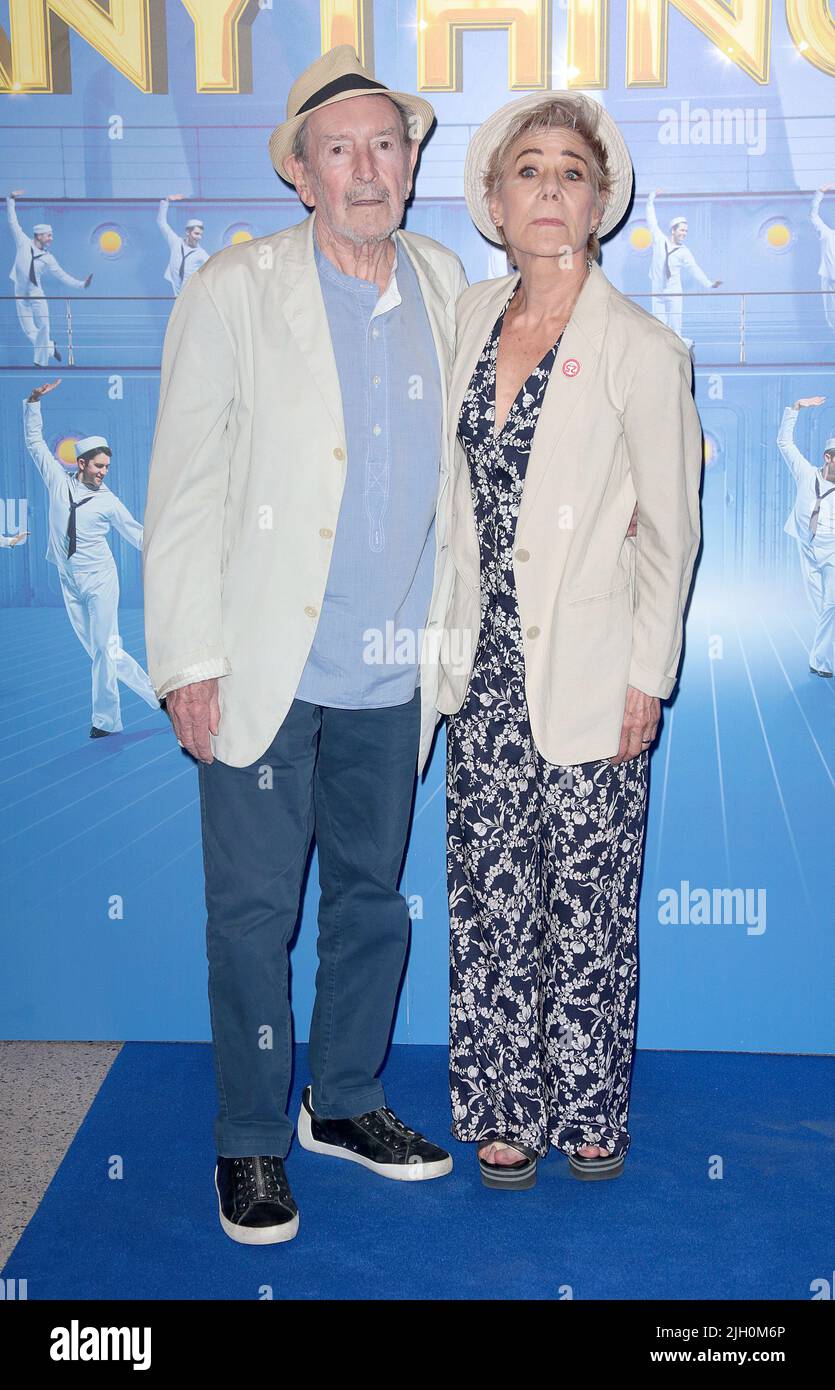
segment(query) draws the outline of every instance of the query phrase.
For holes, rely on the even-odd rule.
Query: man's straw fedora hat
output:
[[[422,142],[434,120],[434,109],[428,102],[411,94],[392,91],[374,78],[362,67],[355,51],[350,45],[338,45],[321,56],[302,73],[290,89],[287,104],[287,119],[275,128],[269,142],[270,157],[279,175],[289,183],[294,182],[286,166],[297,131],[311,111],[357,96],[378,93],[392,98],[408,110],[412,118],[412,138]]]
[[[526,96],[506,104],[482,123],[469,143],[464,167],[464,190],[469,212],[478,230],[491,242],[501,245],[501,237],[491,218],[484,186],[484,180],[492,153],[502,142],[517,118],[557,99],[565,100],[574,105],[585,105],[600,113],[597,134],[606,151],[612,185],[597,235],[602,238],[620,222],[629,204],[633,181],[633,171],[628,148],[615,122],[601,105],[584,94],[575,91],[555,90]]]

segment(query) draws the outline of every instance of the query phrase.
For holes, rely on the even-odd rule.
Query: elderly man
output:
[[[219,251],[187,281],[172,310],[163,352],[160,401],[145,514],[145,611],[149,669],[182,746],[198,759],[206,891],[209,988],[219,1110],[215,1126],[220,1224],[229,1237],[247,1245],[285,1241],[297,1234],[298,1214],[283,1165],[294,1131],[285,1110],[292,1066],[288,958],[311,837],[315,834],[320,869],[319,960],[309,1053],[311,1079],[299,1116],[299,1140],[307,1150],[355,1162],[389,1179],[428,1179],[450,1172],[451,1156],[405,1125],[387,1105],[380,1079],[407,948],[409,912],[398,890],[418,757],[424,758],[436,724],[437,643],[382,643],[372,640],[382,632],[436,632],[445,605],[447,464],[442,426],[458,296],[467,282],[457,257],[428,238],[398,231],[419,148],[434,116],[428,102],[389,90],[363,70],[352,48],[339,46],[315,62],[290,89],[286,119],[270,137],[272,163],[314,212],[294,227]]]

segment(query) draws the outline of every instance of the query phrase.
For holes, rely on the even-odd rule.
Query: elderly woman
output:
[[[469,210],[480,232],[504,247],[519,273],[472,286],[458,301],[458,348],[450,395],[450,432],[455,448],[449,541],[453,578],[441,659],[439,707],[448,719],[448,877],[451,923],[451,1083],[454,1135],[477,1144],[482,1180],[504,1189],[533,1186],[538,1158],[557,1147],[580,1179],[618,1177],[630,1142],[627,1120],[636,1017],[637,953],[636,918],[647,799],[648,754],[659,724],[660,700],[673,692],[681,652],[683,615],[700,535],[698,495],[703,450],[687,350],[675,334],[613,288],[597,264],[600,237],[619,223],[629,202],[633,171],[622,136],[603,109],[578,93],[551,92],[510,102],[481,126],[469,148],[464,181]]]

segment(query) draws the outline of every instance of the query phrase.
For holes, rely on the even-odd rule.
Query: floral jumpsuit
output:
[[[481,625],[471,680],[461,709],[447,721],[447,863],[451,928],[450,1077],[454,1135],[462,1140],[514,1139],[543,1156],[551,1144],[568,1154],[588,1144],[624,1155],[630,1144],[627,1123],[637,1004],[637,907],[645,823],[648,752],[614,767],[607,759],[564,768],[545,762],[533,743],[526,704],[524,655],[512,560],[515,528],[534,430],[560,341],[551,348],[520,390],[497,439],[494,435],[496,361],[504,308],[486,343],[466,393],[459,418],[459,435],[468,459],[481,562]]]

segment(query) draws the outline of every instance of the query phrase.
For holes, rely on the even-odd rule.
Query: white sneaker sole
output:
[[[218,1206],[220,1222],[223,1230],[230,1238],[238,1243],[249,1245],[261,1245],[285,1242],[295,1238],[299,1228],[299,1218],[298,1213],[288,1222],[276,1226],[254,1227],[241,1226],[229,1221],[222,1211],[220,1195],[217,1182],[217,1168],[215,1174],[215,1187],[218,1198]]]
[[[300,1110],[297,1129],[298,1138],[302,1148],[312,1152],[354,1162],[385,1178],[401,1181],[421,1181],[443,1176],[452,1171],[453,1161],[450,1154],[443,1160],[427,1163],[421,1161],[404,1164],[382,1164],[340,1146],[323,1143],[313,1137],[310,1117],[303,1104]]]

